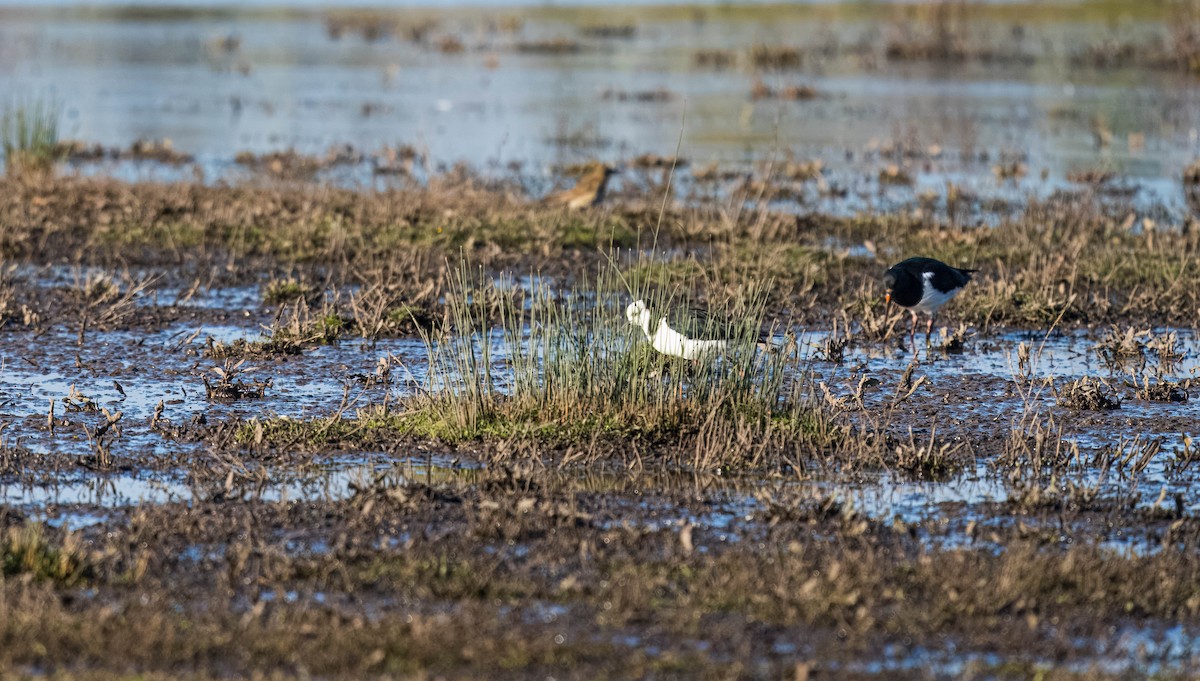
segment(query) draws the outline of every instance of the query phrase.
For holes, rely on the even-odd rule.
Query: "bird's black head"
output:
[[[891,303],[893,292],[896,282],[896,275],[890,270],[883,275],[883,283],[886,289],[885,296],[885,303]]]
[[[882,280],[886,290],[886,302],[895,302],[904,307],[910,307],[920,301],[923,293],[923,286],[920,278],[901,266],[894,266],[885,273]]]

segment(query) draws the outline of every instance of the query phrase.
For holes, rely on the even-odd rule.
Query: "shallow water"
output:
[[[1186,673],[1200,668],[1200,633],[1180,626],[1164,628],[1127,628],[1115,633],[1107,643],[1082,640],[1074,641],[1077,653],[1083,653],[1082,659],[1067,661],[1047,659],[1028,661],[1034,668],[1064,670],[1079,674],[1100,672],[1113,675]],[[944,650],[933,650],[895,645],[887,648],[883,659],[845,664],[845,670],[876,675],[905,671],[910,672],[920,671],[929,678],[959,678],[1003,666],[1006,659],[1000,655],[957,651],[951,642]]]
[[[92,446],[79,429],[61,428],[53,434],[44,428],[48,404],[56,401],[56,418],[92,429],[104,418],[97,413],[67,412],[63,400],[73,388],[105,409],[123,412],[122,433],[112,446],[115,458],[142,462],[146,469],[0,479],[0,502],[27,510],[76,506],[93,509],[188,500],[201,492],[171,463],[200,453],[199,444],[168,440],[150,424],[160,400],[168,423],[185,424],[196,419],[311,418],[380,402],[387,390],[395,397],[407,396],[430,381],[425,343],[411,339],[385,339],[370,345],[351,339],[307,349],[303,355],[248,361],[246,379],[272,379],[264,398],[225,402],[206,399],[202,377],[223,364],[200,355],[206,339],[262,338],[263,329],[247,319],[247,324],[175,325],[146,332],[93,332],[81,348],[71,330],[50,330],[33,342],[31,331],[0,334],[0,421],[9,424],[6,443],[40,455],[88,456]],[[897,439],[922,446],[974,447],[974,438],[1006,438],[1031,415],[1063,424],[1057,436],[1080,451],[1061,479],[1040,481],[1047,489],[1065,491],[1070,485],[1094,488],[1098,499],[1116,500],[1136,508],[1175,507],[1189,514],[1200,511],[1194,468],[1179,473],[1174,464],[1200,417],[1196,399],[1177,404],[1135,400],[1124,382],[1128,369],[1104,364],[1096,350],[1096,333],[1044,334],[1009,333],[970,340],[962,354],[924,353],[915,375],[927,379],[926,387],[894,413]],[[894,520],[919,528],[940,545],[961,543],[968,522],[996,528],[1013,522],[1012,485],[987,455],[944,479],[929,482],[897,470],[862,470],[849,475],[818,470],[796,482],[757,481],[784,492],[802,490],[836,500],[845,511],[888,523]],[[863,396],[868,411],[884,410],[911,356],[905,351],[874,345],[854,345],[840,365],[809,358],[797,368],[837,396],[853,392],[863,375],[881,382]],[[334,460],[299,478],[285,469],[255,493],[264,498],[339,498],[354,480],[392,466],[392,461],[371,455],[362,460]],[[734,487],[701,513],[687,507],[654,509],[643,521],[652,528],[687,522],[719,533],[725,542],[747,538],[742,528],[761,508],[760,501]],[[1120,409],[1076,415],[1058,406],[1053,387],[1084,376],[1107,379],[1123,397]],[[1124,449],[1158,439],[1160,448],[1141,472],[1103,471],[1092,461],[1102,450]],[[1200,365],[1200,340],[1191,330],[1175,329],[1179,359],[1164,374],[1175,381],[1194,376]],[[1155,550],[1141,535],[1114,528],[1103,533],[1113,549]],[[366,387],[354,376],[372,374],[380,358],[390,358],[394,365],[391,385]],[[1025,375],[1017,370],[1017,347],[1023,343],[1033,348],[1031,367]],[[826,332],[801,332],[801,352],[812,353]],[[509,369],[499,360],[492,371],[503,387]]]
[[[647,19],[627,41],[581,37],[573,24],[532,16],[516,34],[490,32],[464,14],[448,15],[432,35],[459,37],[467,49],[457,55],[398,39],[368,43],[353,35],[331,39],[319,11],[277,16],[189,16],[121,21],[100,16],[17,14],[0,24],[0,89],[58,99],[65,108],[62,135],[122,148],[139,139],[171,139],[176,149],[195,155],[198,171],[208,180],[245,178],[248,173],[233,162],[237,151],[267,152],[291,148],[313,155],[346,143],[371,153],[385,145],[410,144],[428,154],[433,169],[461,161],[501,175],[518,163],[535,194],[550,187],[549,167],[596,157],[619,163],[643,153],[683,156],[698,165],[716,161],[731,169],[793,158],[824,160],[826,180],[849,191],[844,199],[821,198],[813,187],[804,190],[804,204],[845,212],[913,204],[922,192],[942,193],[949,181],[976,195],[1014,199],[1074,186],[1065,179],[1072,170],[1098,168],[1116,171],[1131,180],[1135,205],[1177,218],[1185,211],[1179,176],[1200,146],[1200,89],[1195,80],[1175,73],[1132,69],[1096,70],[1071,66],[1071,55],[1110,33],[1103,23],[1050,23],[1031,26],[1019,45],[1032,54],[1059,49],[1037,66],[863,62],[856,56],[810,57],[801,70],[760,73],[767,86],[811,85],[819,95],[808,101],[750,100],[754,75],[741,68],[714,71],[693,66],[692,53],[699,48],[743,50],[757,44],[821,46],[823,32],[832,31],[841,45],[880,41],[876,28],[859,21],[832,24],[787,16],[779,22]],[[123,161],[80,164],[79,171],[134,178],[191,179],[193,168]],[[934,156],[901,162],[914,177],[914,187],[880,185],[875,176],[889,161],[881,153],[896,147]],[[379,187],[400,180],[374,177],[370,161],[329,171],[327,180]],[[580,52],[562,55],[522,54],[514,49],[519,41],[563,38],[580,42]],[[1023,159],[1029,172],[1016,182],[997,182],[991,169],[1002,157]],[[1093,141],[1092,120],[1104,117],[1115,136],[1112,145],[1099,146]],[[624,101],[610,94],[660,91],[669,93],[666,101]],[[1004,43],[1008,24],[989,27],[984,40]],[[1122,35],[1151,35],[1157,28],[1132,21]],[[676,182],[684,194],[692,189],[685,169]],[[239,41],[227,52],[216,44],[230,35]],[[1144,135],[1144,145],[1126,143],[1129,135]],[[640,183],[635,172],[623,181]]]
[[[396,485],[442,477],[464,468],[463,462],[440,456],[430,456],[399,459],[381,454],[359,454],[313,463],[301,469],[278,473],[262,485],[232,488],[226,496],[258,501],[285,502],[289,500],[334,501],[350,497],[356,490],[378,481]],[[45,484],[7,483],[0,481],[0,502],[15,509],[38,512],[49,508],[79,506],[100,509],[113,509],[146,504],[184,503],[211,497],[214,491],[192,483],[182,472],[167,471],[135,471],[113,474],[81,474]],[[55,515],[55,523],[79,527],[103,521],[105,517],[99,510]]]
[[[659,541],[679,541],[703,557],[737,544],[775,552],[776,532],[798,530],[814,541],[834,545],[869,536],[869,541],[914,543],[917,551],[1001,552],[1023,540],[1045,547],[1096,546],[1109,555],[1149,556],[1173,546],[1165,520],[1151,512],[1161,496],[1188,519],[1200,511],[1196,469],[1173,474],[1170,463],[1197,419],[1195,400],[1180,404],[1125,399],[1120,409],[1078,416],[1060,408],[1048,387],[1031,397],[1007,386],[1069,381],[1084,375],[1117,381],[1123,370],[1103,363],[1095,349],[1098,334],[1002,333],[975,338],[958,354],[923,353],[916,374],[929,384],[890,414],[896,439],[972,446],[960,469],[934,481],[885,465],[839,465],[819,462],[802,471],[682,472],[653,466],[632,472],[601,465],[545,470],[534,484],[553,491],[563,484],[593,526],[605,532],[643,532]],[[172,324],[151,331],[91,332],[82,347],[70,329],[53,328],[35,340],[31,331],[0,331],[0,433],[30,453],[0,474],[0,508],[6,514],[87,535],[125,526],[149,505],[174,504],[212,509],[214,503],[339,502],[363,490],[388,490],[439,482],[479,483],[485,476],[468,457],[422,450],[267,454],[207,450],[206,443],[170,439],[150,426],[156,404],[163,399],[170,423],[183,425],[194,419],[309,418],[329,415],[341,408],[346,384],[353,404],[378,404],[386,392],[403,397],[428,380],[425,344],[411,339],[385,339],[371,346],[354,339],[308,349],[300,356],[247,362],[274,381],[264,398],[222,402],[205,400],[201,376],[221,363],[200,357],[206,336],[227,340],[261,337],[258,304],[247,318],[202,325]],[[1188,673],[1200,667],[1200,633],[1192,627],[1135,618],[1092,633],[1046,631],[1054,653],[1021,657],[1029,666],[1125,674],[1153,671]],[[1070,485],[1094,487],[1094,508],[1023,508],[1008,465],[997,465],[997,449],[984,450],[989,436],[1006,437],[1027,410],[1066,423],[1060,437],[1078,444],[1081,458],[1053,480],[1032,476],[1038,485],[1065,494]],[[936,650],[889,637],[868,654],[833,655],[822,670],[882,676],[921,672],[931,678],[955,678],[1005,666],[1010,659],[975,641],[956,640],[951,630]],[[876,344],[852,344],[840,365],[810,356],[829,332],[801,329],[803,358],[792,369],[845,395],[866,375],[882,382],[863,399],[871,413],[884,411],[912,354]],[[71,385],[106,409],[124,411],[123,432],[111,445],[115,466],[102,471],[63,462],[88,456],[92,446],[77,428],[44,429],[46,404],[66,397]],[[1091,461],[1098,451],[1150,429],[1163,446],[1141,473],[1101,475]],[[280,525],[270,535],[280,550],[305,561],[329,554],[339,540],[320,531]],[[786,629],[767,628],[758,643],[762,660],[806,658],[813,642]],[[1194,375],[1200,363],[1200,338],[1186,329],[1156,329],[1177,332],[1179,360],[1165,374],[1177,380]],[[328,604],[348,596],[271,585],[258,592],[260,602]],[[354,373],[370,374],[379,358],[391,356],[417,373],[371,389],[355,383]],[[196,543],[177,551],[178,559],[201,570],[227,564],[227,544]],[[507,614],[548,624],[578,620],[572,606],[523,602]],[[480,545],[497,560],[533,560],[531,545],[522,539]],[[652,656],[663,650],[652,637],[604,632],[616,643]],[[351,601],[359,615],[397,606],[387,595]],[[380,536],[377,546],[403,552],[415,535],[408,530]],[[1036,359],[1026,375],[1013,367],[1020,343],[1032,344]],[[62,412],[56,416],[72,425],[99,423],[97,413]],[[698,639],[695,649],[706,653],[714,643]],[[500,362],[492,369],[499,380],[509,371]],[[124,398],[111,383],[120,380]]]

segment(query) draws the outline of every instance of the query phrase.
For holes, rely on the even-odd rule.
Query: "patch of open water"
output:
[[[681,154],[698,165],[714,162],[743,171],[775,158],[821,158],[827,181],[848,191],[840,200],[809,196],[802,203],[845,213],[916,205],[918,193],[944,191],[948,182],[979,196],[1015,200],[1083,186],[1066,180],[1071,171],[1101,167],[1127,175],[1138,187],[1132,200],[1143,210],[1181,216],[1187,212],[1179,178],[1200,144],[1195,118],[1177,113],[1196,110],[1200,87],[1184,75],[1158,70],[1074,68],[1070,54],[1110,34],[1109,25],[1087,21],[1038,24],[1023,45],[1034,53],[1060,46],[1036,67],[967,63],[952,69],[942,64],[867,60],[856,54],[807,59],[799,70],[754,75],[741,68],[715,70],[696,65],[693,53],[701,49],[746,50],[755,45],[824,46],[831,31],[842,46],[879,40],[863,22],[834,23],[787,13],[773,21],[699,21],[685,14],[642,22],[631,39],[615,42],[581,35],[572,22],[531,17],[512,35],[483,31],[465,14],[447,15],[438,32],[464,40],[464,51],[445,55],[426,43],[330,37],[321,14],[191,16],[176,20],[148,17],[127,21],[67,13],[40,15],[35,12],[8,17],[0,27],[1,89],[55,97],[65,106],[62,135],[122,148],[139,139],[167,139],[196,159],[183,167],[131,161],[80,162],[78,172],[130,179],[236,181],[248,173],[233,161],[238,150],[261,153],[291,148],[318,156],[334,145],[349,144],[368,152],[397,143],[414,144],[437,170],[463,159],[489,173],[511,175],[515,163],[536,195],[550,187],[550,167],[595,156],[619,163],[642,153],[674,155],[682,127]],[[369,159],[321,174],[328,181],[373,189],[404,180],[377,176]],[[899,160],[913,178],[913,187],[885,186],[877,180],[889,148],[917,151],[924,158]],[[773,89],[810,84],[818,96],[801,102],[750,98],[756,76]],[[577,42],[578,52],[552,55],[521,53],[519,42],[558,39]],[[997,181],[992,168],[1002,156],[1022,159],[1029,172],[1016,180]],[[1095,120],[1109,121],[1111,144],[1094,142]],[[676,181],[681,197],[695,189],[685,168]],[[659,102],[611,95],[666,91]],[[1122,25],[1132,35],[1153,35],[1154,26]],[[1007,38],[1009,23],[991,27]]]
[[[185,473],[177,471],[134,471],[114,473],[73,474],[49,483],[10,483],[0,479],[0,504],[48,519],[49,524],[76,529],[105,521],[107,517],[100,509],[114,509],[149,504],[185,503],[218,495],[256,501],[283,502],[290,500],[313,500],[336,501],[350,497],[358,490],[377,484],[401,485],[456,475],[471,468],[471,464],[437,455],[400,459],[379,453],[339,457],[306,465],[302,469],[276,470],[263,482],[239,480],[232,486],[215,489],[191,482]]]
[[[246,377],[273,380],[265,399],[218,402],[205,399],[202,378],[222,363],[197,356],[205,339],[260,338],[262,329],[225,323],[198,327],[172,326],[148,332],[93,333],[81,348],[70,330],[51,330],[34,340],[29,332],[0,333],[0,421],[14,426],[5,431],[8,446],[20,445],[36,455],[88,455],[91,446],[79,430],[62,429],[52,434],[43,427],[49,402],[57,402],[56,418],[94,428],[101,415],[64,411],[62,400],[74,389],[112,412],[123,411],[122,435],[112,447],[115,457],[135,453],[168,461],[195,449],[198,445],[168,441],[150,425],[158,402],[164,402],[164,417],[177,425],[198,418],[314,417],[335,413],[348,395],[345,409],[381,400],[386,389],[402,395],[429,381],[426,344],[414,339],[386,339],[370,345],[352,339],[308,349],[300,356],[247,361],[256,371]],[[1176,462],[1197,421],[1197,402],[1163,403],[1126,399],[1120,409],[1072,416],[1058,406],[1050,388],[1028,395],[1013,389],[1018,344],[1025,343],[1034,349],[1026,383],[1052,376],[1060,382],[1086,375],[1105,377],[1120,388],[1121,370],[1106,365],[1095,351],[1096,336],[1083,333],[1042,335],[1007,333],[969,341],[964,353],[924,358],[915,375],[927,377],[929,387],[916,394],[911,436],[917,443],[974,424],[1006,439],[1026,409],[1066,422],[1061,437],[1079,446],[1081,457],[1056,484],[1093,485],[1099,497],[1129,500],[1143,510],[1160,504],[1191,514],[1200,512],[1194,469],[1177,471]],[[897,471],[828,474],[803,483],[867,517],[932,527],[948,516],[962,520],[993,513],[1011,497],[1011,483],[993,469],[989,458],[981,458],[946,480],[921,483]],[[99,507],[187,500],[196,494],[185,479],[134,472],[63,479],[52,485],[17,486],[0,479],[3,503],[29,508],[70,505]],[[882,385],[865,399],[869,409],[882,407],[911,356],[878,346],[851,346],[842,365],[809,358],[799,366],[838,395],[853,391],[862,375],[877,377]],[[688,523],[708,528],[734,542],[743,536],[739,526],[759,508],[753,496],[734,496],[698,515],[686,509],[667,509],[646,522],[662,525]],[[1113,469],[1104,474],[1088,462],[1103,448],[1128,447],[1134,441],[1159,440],[1159,450],[1136,476]],[[266,495],[320,498],[345,492],[352,473],[324,472],[313,485],[280,480],[262,490]],[[1179,379],[1195,375],[1200,359],[1200,345],[1193,331],[1175,328],[1179,358],[1165,375]],[[351,376],[371,374],[380,358],[390,358],[396,367],[390,387],[364,387]],[[820,345],[826,333],[806,332],[801,347]],[[1114,534],[1108,538],[1117,549],[1139,539]],[[983,390],[974,401],[960,402],[961,390]],[[494,370],[501,383],[507,373],[501,352]]]

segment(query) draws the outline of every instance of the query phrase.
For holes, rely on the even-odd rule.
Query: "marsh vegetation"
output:
[[[0,192],[0,676],[74,678],[276,677],[369,678],[1192,678],[1200,667],[1200,534],[1194,385],[1200,362],[1200,240],[1182,164],[1157,185],[1142,163],[1085,164],[1091,171],[1039,173],[1042,153],[912,131],[836,149],[769,142],[759,158],[704,160],[704,144],[613,150],[592,128],[560,127],[549,177],[519,164],[445,163],[434,150],[407,145],[221,150],[223,160],[154,135],[76,144],[59,140],[58,112],[14,103],[2,129],[9,168]],[[788,7],[781,20],[847,27],[840,42],[755,40],[671,54],[688,68],[725,73],[736,106],[827,106],[841,95],[825,69],[992,68],[1128,69],[1187,78],[1184,28],[1168,30],[1161,8],[1124,8],[1138,25],[1119,65],[1092,48],[1107,3],[1089,3],[1080,28],[1057,9],[944,3],[900,7]],[[465,31],[462,14],[258,12],[256,21],[300,24],[327,51],[415,50],[423,61],[535,59],[562,69],[653,38],[661,25],[762,26],[764,7],[701,9],[541,9]],[[931,343],[908,346],[907,312],[883,304],[882,271],[914,253],[980,271],[941,315]],[[729,322],[730,350],[703,362],[657,354],[625,312],[639,298],[656,311],[701,306]],[[623,167],[600,205],[577,210],[544,202],[597,156]],[[641,80],[597,90],[587,103],[622,110],[672,106],[688,95],[687,81],[667,89]],[[205,68],[237,80],[259,68],[254,33],[198,42]],[[1107,161],[1128,119],[1094,120],[1075,109],[1047,113]],[[1184,115],[1172,99],[1146,144],[1165,146]],[[183,11],[122,21],[164,21],[171,31],[203,19]],[[1063,29],[1072,38],[1054,52],[1031,35]],[[355,109],[358,122],[388,117],[387,105]],[[1171,200],[1130,186],[1171,187]],[[1171,63],[1145,44],[1173,50]]]

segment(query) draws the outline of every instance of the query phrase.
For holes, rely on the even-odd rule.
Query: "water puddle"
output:
[[[1080,638],[1073,641],[1075,648],[1067,660],[1035,659],[1025,661],[1035,669],[1052,670],[1085,675],[1098,673],[1116,675],[1161,675],[1171,676],[1200,668],[1200,632],[1182,626],[1166,627],[1127,626],[1119,629],[1114,626],[1108,638],[1087,639]],[[887,647],[882,658],[862,663],[848,663],[838,668],[847,672],[883,676],[890,673],[921,671],[933,678],[960,678],[984,673],[1013,663],[1013,658],[991,653],[957,652],[951,641],[945,649],[939,650],[892,645]]]
[[[377,485],[403,486],[415,482],[432,482],[469,473],[471,465],[439,455],[401,459],[381,454],[336,458],[326,462],[309,464],[300,469],[271,469],[263,479],[234,478],[231,486],[193,483],[183,471],[134,471],[118,473],[68,474],[59,480],[37,483],[0,481],[0,504],[37,515],[50,512],[49,524],[77,528],[103,522],[109,517],[101,510],[125,508],[148,504],[190,503],[215,497],[271,502],[285,502],[289,500],[336,501],[350,497],[358,490]]]
[[[242,339],[253,341],[265,338],[263,328],[221,324],[164,328],[160,331],[96,333],[82,346],[76,346],[74,335],[64,330],[42,334],[34,345],[27,344],[33,335],[23,332],[6,335],[0,342],[0,418],[19,420],[47,414],[51,400],[57,402],[56,417],[89,419],[90,412],[68,412],[61,403],[73,390],[99,408],[123,412],[127,432],[131,435],[145,434],[160,402],[165,406],[161,416],[177,424],[201,415],[253,417],[271,415],[300,417],[333,413],[347,394],[352,401],[371,390],[354,377],[373,374],[382,358],[400,363],[399,381],[420,382],[426,378],[425,344],[415,339],[383,339],[368,346],[351,340],[336,344],[307,348],[299,355],[247,360],[238,370],[244,379],[271,380],[264,399],[223,402],[206,399],[203,378],[215,383],[224,361],[199,357],[209,336],[222,343]],[[24,445],[34,446],[44,438],[37,431],[23,430]]]
[[[112,447],[114,457],[140,461],[146,470],[18,484],[0,479],[0,501],[27,509],[52,506],[117,507],[147,503],[187,502],[201,493],[179,474],[154,472],[156,460],[170,470],[176,461],[203,453],[199,444],[170,441],[151,425],[161,402],[161,418],[178,425],[205,419],[323,416],[381,400],[387,392],[401,397],[430,384],[426,344],[415,339],[386,339],[370,345],[351,340],[305,349],[301,355],[247,361],[245,379],[271,380],[264,398],[223,402],[206,399],[203,380],[224,364],[198,356],[207,337],[223,342],[264,337],[261,326],[227,324],[172,326],[149,332],[97,333],[82,347],[68,330],[48,332],[37,339],[38,354],[31,355],[29,332],[0,335],[0,422],[35,425],[13,430],[6,443],[40,456],[88,456],[93,448],[83,428],[94,429],[103,418],[99,411],[122,412],[122,436]],[[961,354],[923,356],[915,375],[925,377],[928,386],[895,414],[907,430],[893,434],[916,445],[977,440],[981,426],[1002,443],[1032,415],[1061,423],[1061,439],[1080,451],[1061,479],[1034,479],[1052,493],[1091,488],[1092,497],[1151,512],[1174,509],[1189,515],[1200,510],[1194,471],[1177,465],[1197,422],[1197,402],[1173,403],[1132,400],[1126,370],[1106,364],[1095,350],[1098,337],[1082,333],[1039,335],[1012,333],[972,340]],[[800,484],[839,503],[844,510],[883,522],[898,520],[949,541],[972,520],[994,526],[1021,520],[1004,513],[1014,489],[987,455],[935,483],[898,471],[827,472]],[[799,367],[835,395],[849,394],[866,375],[881,383],[863,398],[867,411],[885,410],[911,355],[879,346],[850,346],[841,365],[815,358],[828,332],[804,332],[800,346],[811,357]],[[688,524],[711,530],[724,541],[744,540],[761,505],[752,494],[717,494],[708,509],[660,508],[641,521],[653,529]],[[264,485],[255,498],[338,498],[346,494],[354,477],[372,474],[393,463],[371,462],[325,470],[305,480],[287,476]],[[1074,414],[1058,406],[1053,390],[1035,385],[1052,376],[1056,385],[1084,376],[1102,377],[1125,394],[1120,410]],[[1200,344],[1191,329],[1173,329],[1177,339],[1176,359],[1163,375],[1177,381],[1193,376],[1200,365]],[[1105,473],[1093,461],[1105,451],[1131,452],[1152,442],[1156,449],[1136,472],[1118,466]],[[370,386],[354,377],[372,374],[381,358],[394,364],[391,384]],[[1104,539],[1113,546],[1150,550],[1156,543],[1111,531]],[[492,338],[495,379],[503,387],[508,372],[500,335]],[[75,390],[72,404],[89,400],[97,411],[67,411],[65,399]],[[43,426],[52,400],[61,426],[53,433]],[[1019,344],[1032,348],[1027,369],[1018,367]],[[438,376],[436,381],[453,385],[455,376]]]

